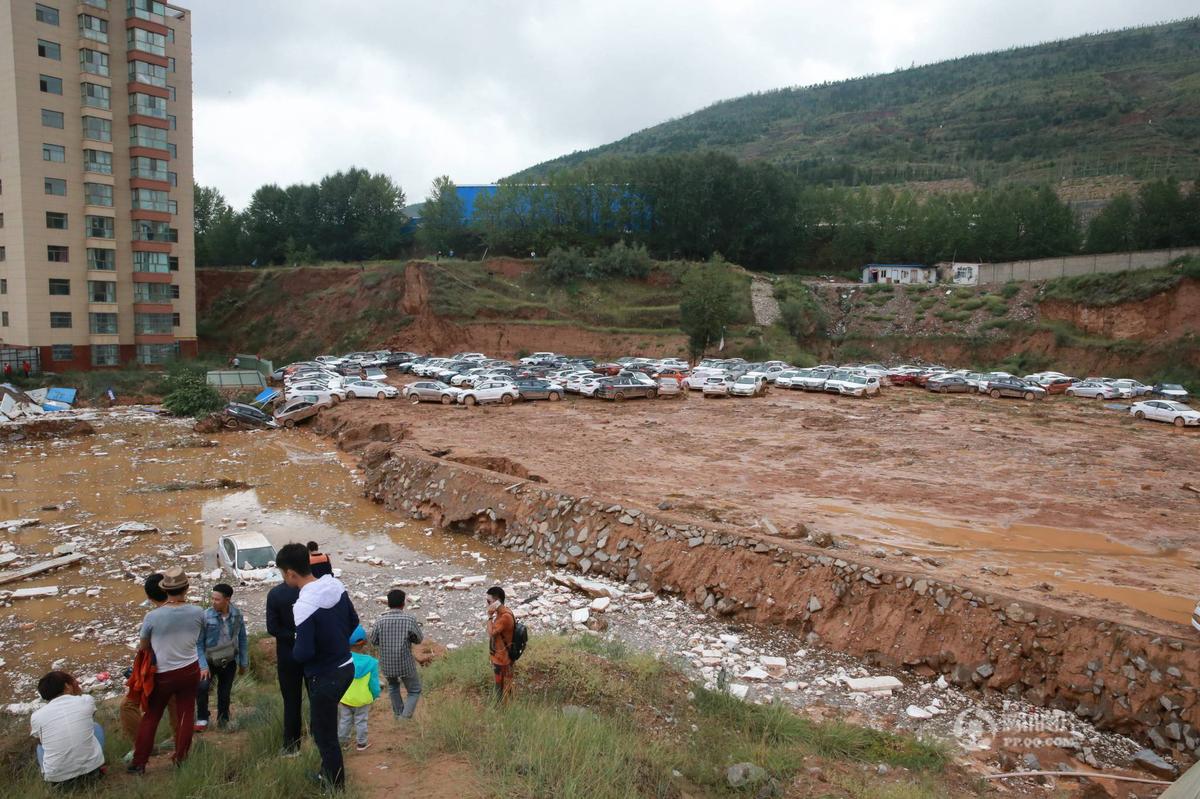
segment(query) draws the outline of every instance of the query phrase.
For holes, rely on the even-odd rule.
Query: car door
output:
[[[227,538],[223,538],[220,550],[225,566],[232,569],[235,568],[236,560],[236,549],[232,541]]]
[[[1163,421],[1172,421],[1171,416],[1171,410],[1161,402],[1154,401],[1146,403],[1145,415],[1152,420]]]

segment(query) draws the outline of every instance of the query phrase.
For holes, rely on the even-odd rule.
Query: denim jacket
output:
[[[204,630],[198,644],[199,665],[202,670],[209,669],[206,655],[209,648],[216,647],[220,640],[221,615],[214,609],[210,607],[204,611]],[[231,603],[227,623],[229,637],[236,641],[237,649],[236,659],[239,666],[244,668],[248,666],[248,638],[243,614],[236,605]]]

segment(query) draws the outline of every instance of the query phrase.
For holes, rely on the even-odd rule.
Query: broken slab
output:
[[[38,525],[41,521],[36,518],[21,518],[4,521],[0,521],[0,531],[13,532],[28,527]]]
[[[597,597],[590,602],[589,609],[592,611],[600,613],[606,612],[611,604],[612,600],[608,597]]]
[[[890,692],[902,688],[902,682],[893,676],[879,676],[859,678],[846,677],[842,679],[852,691],[870,693]]]
[[[19,569],[0,572],[0,585],[15,582],[50,571],[72,565],[80,562],[87,557],[81,553],[75,553],[38,563]]]
[[[57,596],[59,592],[58,586],[46,586],[42,587],[37,587],[16,589],[8,594],[9,599],[23,599],[47,597]]]
[[[112,529],[110,532],[114,534],[124,534],[128,533],[143,534],[158,532],[159,528],[153,525],[146,523],[130,521],[131,522],[125,522]]]
[[[624,596],[625,592],[617,588],[600,582],[566,574],[555,573],[550,575],[552,581],[558,584],[587,594],[593,597],[607,596],[612,599],[618,599]]]
[[[573,624],[583,624],[587,622],[590,616],[589,608],[580,608],[580,609],[572,611],[571,616],[571,620]]]

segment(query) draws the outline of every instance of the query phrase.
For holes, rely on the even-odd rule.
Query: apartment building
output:
[[[0,0],[0,366],[30,361],[34,369],[57,371],[159,363],[196,354],[192,140],[191,12],[156,0]]]

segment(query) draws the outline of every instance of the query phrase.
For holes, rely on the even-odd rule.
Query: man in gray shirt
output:
[[[201,679],[208,677],[207,664],[204,659],[201,638],[204,628],[204,614],[201,608],[186,603],[189,579],[179,566],[165,570],[160,586],[167,594],[167,602],[146,615],[141,628],[139,649],[153,650],[156,667],[153,689],[139,727],[132,761],[127,770],[133,774],[143,774],[153,748],[155,733],[168,702],[174,696],[179,718],[175,733],[175,749],[172,760],[178,765],[186,758],[192,740],[197,689]]]
[[[421,691],[421,683],[416,662],[411,649],[412,645],[420,643],[423,637],[420,623],[411,615],[404,611],[406,595],[402,589],[393,589],[387,593],[388,609],[376,622],[369,637],[370,643],[379,648],[381,671],[388,683],[391,705],[396,718],[412,719]],[[402,682],[408,697],[402,700],[400,688]]]

